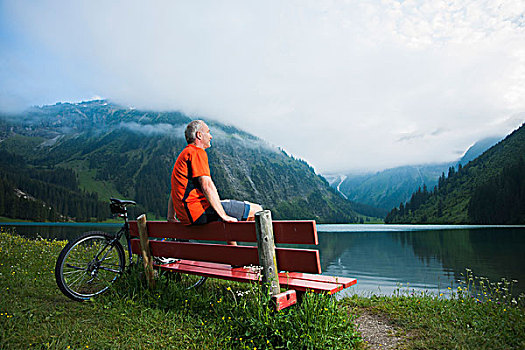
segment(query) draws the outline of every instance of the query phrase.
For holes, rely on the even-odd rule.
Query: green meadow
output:
[[[210,279],[201,288],[189,290],[185,287],[192,282],[192,277],[174,278],[170,275],[159,274],[155,289],[147,289],[140,268],[134,268],[120,278],[111,291],[98,298],[82,303],[71,301],[61,294],[54,281],[54,267],[56,259],[66,241],[30,240],[2,229],[0,235],[0,348],[13,349],[69,349],[131,349],[136,348],[219,349],[363,349],[367,347],[356,323],[357,316],[364,312],[375,313],[388,320],[402,340],[400,347],[410,349],[525,349],[525,311],[522,299],[511,295],[512,281],[491,282],[471,275],[467,272],[462,288],[453,292],[451,297],[413,292],[401,289],[392,296],[351,297],[340,300],[324,295],[307,294],[301,304],[278,312],[273,310],[270,299],[258,286]]]

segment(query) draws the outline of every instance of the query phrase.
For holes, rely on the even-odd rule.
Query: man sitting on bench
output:
[[[185,130],[185,137],[188,145],[179,155],[173,168],[171,179],[171,193],[168,204],[167,220],[171,222],[178,220],[187,225],[207,223],[220,220],[227,222],[246,221],[254,220],[254,214],[263,208],[259,205],[245,201],[229,200],[220,200],[215,184],[211,178],[206,149],[210,147],[212,136],[209,128],[203,120],[194,120],[188,124]],[[232,245],[236,242],[227,242]]]

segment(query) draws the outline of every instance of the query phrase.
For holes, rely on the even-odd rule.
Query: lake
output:
[[[448,294],[448,287],[455,289],[466,268],[471,269],[476,276],[486,277],[495,283],[502,278],[518,280],[513,293],[525,293],[525,226],[478,226],[456,225],[320,225],[318,227],[322,270],[323,274],[357,278],[359,283],[338,295],[342,296],[355,293],[362,295],[378,294],[389,295],[399,288]],[[34,238],[39,236],[45,238],[70,239],[90,230],[115,232],[121,224],[61,224],[41,226],[31,223],[0,223],[0,226],[13,227],[19,234]]]
[[[519,280],[515,286],[514,293],[525,293],[525,226],[466,226],[444,225],[318,225],[322,265],[323,272],[327,274],[354,277],[358,279],[358,284],[350,289],[349,293],[390,295],[399,287],[431,292],[448,294],[448,287],[457,288],[459,280],[469,267],[476,276],[486,277],[495,283],[503,278]]]

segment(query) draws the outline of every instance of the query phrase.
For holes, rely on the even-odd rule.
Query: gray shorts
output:
[[[250,205],[246,202],[234,200],[226,199],[228,200],[221,200],[222,206],[227,215],[235,218],[239,221],[245,221],[248,217],[250,210]],[[215,221],[220,221],[220,217],[212,207],[209,207],[198,219],[193,222],[193,224],[204,224]]]
[[[249,214],[250,209],[250,205],[246,202],[234,200],[227,199],[220,201],[227,215],[237,218],[237,220],[242,221],[246,221]]]

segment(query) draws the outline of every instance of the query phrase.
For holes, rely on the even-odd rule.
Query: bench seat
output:
[[[259,275],[257,271],[249,267],[245,267],[233,268],[229,265],[225,264],[187,260],[180,260],[176,262],[159,265],[155,265],[162,270],[196,275],[242,282],[259,281]],[[279,272],[279,282],[282,287],[296,290],[304,293],[308,290],[319,293],[333,294],[353,285],[357,283],[357,279],[319,275],[297,272]]]

